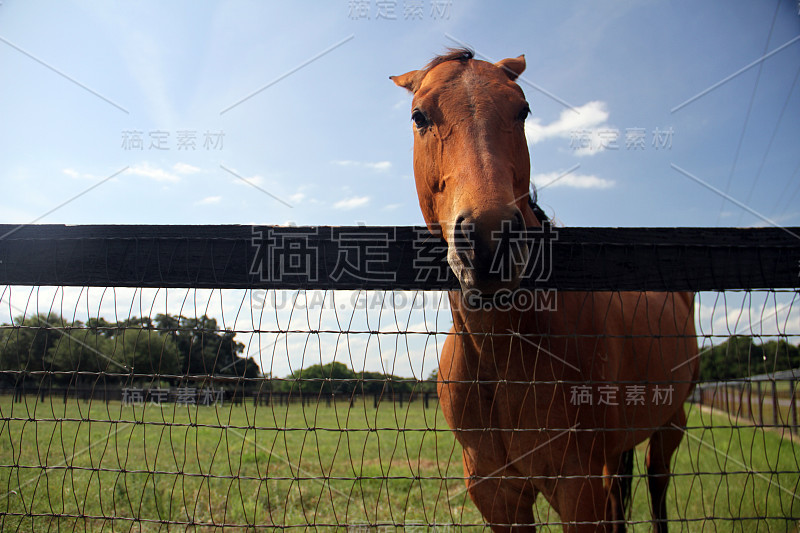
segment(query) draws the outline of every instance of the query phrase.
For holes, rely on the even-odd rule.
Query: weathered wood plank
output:
[[[424,227],[295,227],[221,225],[217,226],[126,226],[0,225],[0,284],[19,285],[315,289],[413,289],[436,290],[457,287],[446,262],[444,242],[429,235]],[[800,287],[800,228],[554,228],[551,233],[533,233],[531,243],[538,256],[523,286],[567,290],[708,290]]]

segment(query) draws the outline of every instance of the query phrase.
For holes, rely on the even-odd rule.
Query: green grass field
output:
[[[231,524],[225,531],[243,531],[276,525],[301,530],[316,524],[318,530],[346,530],[341,524],[404,524],[407,531],[428,531],[428,524],[472,524],[479,530],[483,521],[463,490],[461,453],[434,402],[426,410],[420,402],[400,405],[385,402],[376,410],[370,398],[349,408],[347,403],[277,406],[139,406],[54,400],[16,403],[6,396],[0,399],[0,524],[2,531],[218,531],[218,525]],[[732,428],[728,417],[708,415],[693,408],[689,420],[690,429],[677,455],[668,505],[672,531],[796,531],[800,510],[800,447],[777,434],[750,427]],[[645,478],[634,479],[633,530],[649,532],[649,504]],[[558,516],[540,497],[537,516],[541,522],[559,522]],[[644,448],[636,454],[635,475],[643,474]]]

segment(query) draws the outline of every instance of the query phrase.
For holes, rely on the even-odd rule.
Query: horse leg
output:
[[[634,450],[629,450],[624,452],[617,458],[607,463],[604,467],[605,485],[608,496],[606,514],[613,522],[613,533],[624,533],[626,529],[626,510],[629,504],[631,492]]]
[[[613,525],[607,521],[606,515],[608,508],[608,491],[601,476],[583,472],[568,475],[568,477],[557,480],[555,496],[557,503],[557,509],[563,522],[563,529],[565,533],[572,533],[609,532],[613,531]]]
[[[654,523],[653,532],[658,533],[667,533],[668,529],[666,505],[667,488],[670,480],[670,467],[671,457],[680,444],[686,422],[686,417],[682,406],[667,424],[658,430],[651,436],[646,461],[649,491],[651,496],[651,510]]]
[[[535,532],[533,507],[537,493],[531,484],[522,479],[499,479],[505,475],[516,477],[522,475],[515,471],[497,470],[490,461],[475,462],[466,448],[463,453],[467,490],[471,498],[484,518],[491,526],[492,531],[498,533],[512,533]]]

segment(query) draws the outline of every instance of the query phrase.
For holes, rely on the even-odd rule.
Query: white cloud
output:
[[[211,205],[218,204],[221,202],[222,198],[221,196],[209,196],[197,202],[195,202],[195,205]]]
[[[403,206],[403,204],[401,203],[394,203],[390,204],[388,204],[382,208],[384,209],[382,210],[394,210],[399,208]]]
[[[526,139],[531,146],[552,138],[563,138],[580,141],[581,146],[575,149],[575,154],[580,156],[595,154],[601,152],[608,141],[605,137],[611,129],[606,123],[609,113],[605,102],[599,101],[590,101],[582,106],[562,111],[558,119],[548,124],[541,124],[540,119],[532,118],[525,122]]]
[[[722,341],[712,336],[726,337],[732,335],[762,335],[761,341],[766,341],[768,337],[787,334],[797,330],[800,326],[800,313],[798,313],[797,300],[793,295],[776,295],[772,293],[753,293],[729,294],[723,297],[713,293],[698,293],[695,298],[695,316],[699,332],[705,336],[703,343],[707,348]]]
[[[84,179],[95,180],[99,178],[94,175],[87,173],[82,173],[70,168],[66,168],[61,171],[68,176],[75,179]]]
[[[180,174],[192,174],[196,173],[201,172],[201,169],[197,167],[184,163],[180,163],[173,164],[173,170]]]
[[[297,204],[303,201],[306,197],[306,195],[302,192],[298,192],[289,196],[288,201],[292,203],[293,204]]]
[[[564,175],[563,172],[552,172],[548,173],[537,174],[532,177],[532,181],[536,187],[541,188],[550,186],[555,187],[568,187],[582,189],[605,189],[613,187],[616,183],[612,180],[608,180],[592,175],[586,175],[571,173]]]
[[[180,177],[177,175],[161,168],[153,167],[148,163],[143,163],[131,166],[128,170],[129,173],[162,182],[176,182],[180,181]]]
[[[392,165],[390,161],[366,162],[350,160],[335,160],[331,163],[341,166],[345,166],[365,168],[380,172],[388,171]]]
[[[381,162],[370,163],[366,163],[367,167],[380,171],[387,171],[392,167],[391,162],[387,161],[379,161]]]
[[[341,200],[333,205],[335,209],[348,210],[364,206],[368,204],[371,199],[367,196],[360,197],[354,197],[346,199]]]

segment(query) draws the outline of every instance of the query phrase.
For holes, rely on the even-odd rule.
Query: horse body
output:
[[[521,56],[494,64],[473,60],[471,52],[460,50],[434,59],[425,69],[393,77],[394,82],[414,92],[414,167],[420,206],[430,229],[448,241],[448,260],[463,289],[449,294],[454,326],[440,354],[438,390],[443,414],[463,448],[464,467],[469,495],[494,531],[533,531],[533,503],[540,492],[559,513],[566,531],[623,530],[632,469],[632,448],[650,438],[647,460],[655,530],[667,530],[665,497],[671,456],[680,441],[685,423],[683,405],[698,371],[691,293],[558,292],[553,312],[469,305],[463,293],[474,292],[485,298],[518,287],[523,272],[515,266],[531,254],[522,236],[506,255],[508,276],[497,276],[498,234],[509,240],[526,227],[541,225],[528,200],[529,160],[523,124],[529,108],[515,79],[526,66]]]
[[[530,524],[534,520],[531,507],[537,493],[541,492],[566,522],[584,522],[584,529],[595,530],[600,520],[623,520],[621,503],[609,498],[610,484],[601,479],[604,471],[618,473],[622,454],[658,432],[660,440],[673,435],[666,444],[678,442],[684,423],[681,403],[688,394],[696,367],[687,364],[673,370],[675,365],[692,357],[694,332],[689,298],[669,293],[559,293],[557,304],[560,312],[509,313],[501,319],[491,313],[464,311],[459,296],[453,297],[454,327],[441,353],[438,387],[441,407],[463,448],[464,464],[474,502],[491,524]],[[673,447],[650,451],[654,469],[667,470]],[[590,388],[590,401],[575,402],[582,383]],[[501,477],[530,479],[504,482]],[[661,391],[659,401],[653,401],[657,391]],[[502,334],[509,330],[523,335]]]

